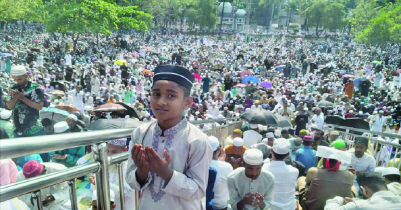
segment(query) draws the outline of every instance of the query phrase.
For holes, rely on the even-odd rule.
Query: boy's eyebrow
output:
[[[172,92],[178,94],[178,92],[172,89],[168,89],[165,91],[170,92]],[[152,89],[152,91],[160,91],[160,89]]]

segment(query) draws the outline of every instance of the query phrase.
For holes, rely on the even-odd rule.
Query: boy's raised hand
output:
[[[166,150],[164,150],[164,156],[165,158],[160,157],[153,148],[146,146],[145,149],[146,154],[145,156],[147,163],[148,161],[150,172],[151,172],[155,173],[163,179],[168,182],[171,178],[173,174],[173,170],[169,168],[169,165],[171,161],[171,157],[170,156]]]
[[[145,151],[140,144],[135,144],[132,150],[131,149],[132,158],[135,164],[140,171],[141,175],[147,175],[150,170],[149,167],[149,163],[146,161],[145,156]]]

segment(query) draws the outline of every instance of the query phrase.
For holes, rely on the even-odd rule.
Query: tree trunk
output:
[[[99,46],[99,33],[96,33],[97,43],[98,48]]]
[[[74,34],[72,34],[73,42],[73,48],[74,52],[76,52],[76,48],[78,39],[80,35],[79,33],[78,33],[75,38],[74,40]]]

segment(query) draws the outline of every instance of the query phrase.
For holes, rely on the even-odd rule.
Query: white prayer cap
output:
[[[349,113],[351,113],[351,114],[355,112],[352,110],[350,110]]]
[[[150,117],[150,113],[146,112],[145,115],[145,117]]]
[[[209,143],[211,147],[213,152],[217,150],[220,146],[219,139],[218,141],[217,137],[213,136],[209,136],[208,139],[209,139]]]
[[[238,117],[241,115],[239,113],[235,113],[235,116]]]
[[[8,110],[3,109],[0,114],[1,115],[1,119],[6,120],[10,118],[12,114],[12,112]]]
[[[237,137],[233,139],[233,145],[235,146],[239,146],[237,147],[243,146],[244,142],[242,138],[238,137]]]
[[[195,114],[198,115],[201,113],[198,111],[196,111]]]
[[[362,115],[363,113],[363,111],[359,111],[359,114]]]
[[[124,119],[125,118],[126,119],[131,117],[129,115],[125,115]]]
[[[263,138],[261,142],[267,144],[268,144],[268,140],[269,139],[265,138],[264,139]]]
[[[112,140],[108,142],[110,144],[120,146],[126,146],[127,138],[120,138],[118,139]]]
[[[10,71],[11,76],[21,76],[26,74],[27,72],[25,67],[21,65],[17,65],[17,66],[12,67],[11,72]]]
[[[383,114],[384,112],[385,111],[381,110],[380,109],[379,114]]]
[[[202,121],[204,119],[198,118],[197,121]]]
[[[258,124],[250,124],[250,128],[253,129],[257,129],[258,128]]]
[[[246,150],[243,156],[243,159],[246,164],[251,165],[261,165],[263,162],[263,155],[262,151],[261,151],[257,149],[250,149]]]
[[[269,138],[274,138],[274,134],[271,132],[270,132],[266,134],[266,137]]]
[[[398,168],[392,167],[386,167],[382,172],[382,176],[391,175],[400,175],[400,172]]]
[[[110,190],[110,200],[111,202],[115,202],[115,194],[113,190]],[[96,190],[92,192],[92,201],[97,200],[97,192]]]
[[[61,121],[63,122],[59,122],[54,125],[54,132],[57,133],[62,133],[68,130],[69,128],[69,127],[66,121]],[[74,116],[76,117],[75,114]]]
[[[224,107],[224,110],[228,110],[228,107]]]
[[[74,120],[76,122],[78,119],[76,115],[72,114],[71,114],[67,116],[69,117],[67,118],[70,118]]]
[[[275,153],[282,155],[289,153],[291,146],[290,142],[286,139],[282,138],[279,138],[275,140],[272,148]]]
[[[374,110],[373,114],[377,114],[379,112],[375,111]]]

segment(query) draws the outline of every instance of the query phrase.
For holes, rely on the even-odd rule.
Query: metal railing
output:
[[[123,175],[122,162],[127,160],[130,152],[126,152],[108,157],[107,152],[107,141],[130,136],[132,133],[133,129],[114,129],[116,130],[96,131],[79,133],[52,135],[4,140],[0,140],[0,159],[13,158],[34,154],[38,154],[53,151],[89,145],[93,145],[93,152],[95,161],[56,172],[42,175],[21,181],[0,186],[0,202],[8,200],[28,193],[32,193],[32,197],[36,199],[37,207],[39,210],[43,209],[41,198],[40,190],[67,181],[70,188],[70,196],[71,206],[73,210],[78,210],[78,204],[76,192],[75,179],[91,173],[96,173],[96,183],[98,203],[98,209],[106,210],[110,209],[110,202],[109,172],[108,174],[109,165],[117,164],[119,183],[119,191],[121,205],[121,209],[125,209],[123,182]],[[209,135],[213,135],[222,140],[232,133],[234,129],[241,127],[242,123],[240,120],[226,125],[219,126],[209,130],[203,131]],[[194,122],[193,124],[213,123],[218,121],[211,120]],[[138,203],[138,192],[135,191],[136,206]]]
[[[400,151],[401,153],[401,145],[398,143],[394,143],[376,138],[372,136],[374,135],[379,136],[385,138],[397,140],[401,139],[400,135],[379,132],[362,129],[359,129],[350,127],[328,124],[329,127],[324,129],[327,131],[331,131],[335,130],[339,132],[340,136],[338,137],[345,141],[349,149],[354,148],[355,144],[355,138],[358,137],[363,136],[367,137],[370,141],[369,150],[372,154],[376,161],[376,166],[385,167],[395,167],[400,169],[401,165],[401,157],[398,157]],[[397,157],[398,159],[398,165],[396,165]],[[382,161],[382,155],[385,155]],[[357,134],[362,132],[362,135]],[[395,154],[393,156],[393,150]],[[388,159],[386,161],[386,155]],[[381,150],[385,149],[385,151]],[[377,153],[380,152],[380,154]]]

